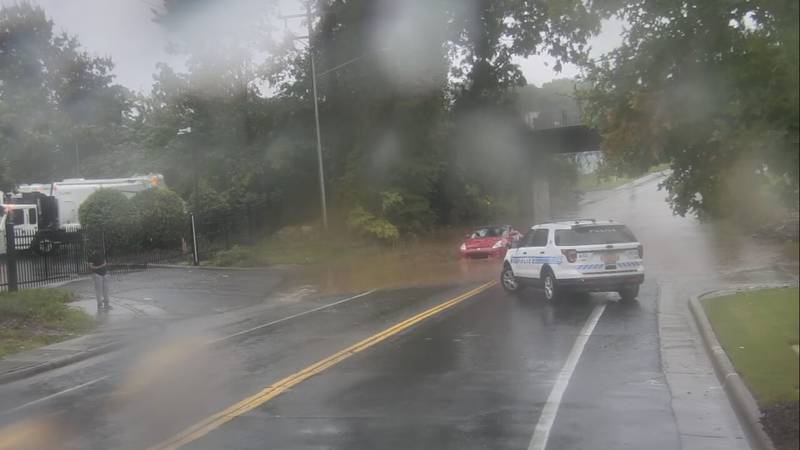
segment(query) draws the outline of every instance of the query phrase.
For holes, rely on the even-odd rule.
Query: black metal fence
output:
[[[181,241],[168,248],[151,248],[119,246],[107,241],[104,236],[90,236],[82,230],[66,231],[46,235],[36,231],[6,228],[4,246],[0,243],[0,263],[0,291],[33,288],[90,274],[89,259],[92,252],[103,252],[111,274],[145,269],[151,264],[178,263],[195,264],[207,258],[215,252],[229,248],[234,245],[252,242],[254,237],[250,224],[247,220],[235,221],[228,218],[215,220],[209,218],[201,219],[191,217],[191,222],[186,224]]]
[[[13,230],[14,239],[9,236],[10,227],[6,229],[5,250],[4,254],[0,255],[0,290],[13,290],[40,286],[57,281],[66,280],[89,272],[85,243],[81,232],[63,233],[63,242],[55,242],[47,241],[48,248],[46,252],[35,252],[33,247],[41,244],[39,237],[34,231],[22,230]]]

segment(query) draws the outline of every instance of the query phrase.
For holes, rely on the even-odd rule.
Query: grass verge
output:
[[[89,315],[68,306],[68,302],[74,299],[74,293],[61,289],[32,289],[16,292],[0,292],[0,358],[10,354],[57,342],[83,334],[91,330],[95,322]]]
[[[798,408],[800,368],[800,360],[797,353],[792,347],[798,345],[800,304],[798,288],[780,288],[745,292],[702,300],[705,311],[720,342],[736,368],[754,395],[763,413],[762,424],[778,449],[798,448]]]

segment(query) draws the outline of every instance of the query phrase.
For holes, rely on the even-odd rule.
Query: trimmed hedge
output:
[[[133,204],[122,192],[110,189],[99,189],[90,195],[81,205],[79,209],[79,218],[81,225],[88,235],[94,246],[101,246],[104,238],[107,250],[127,248],[136,244],[136,231],[138,227],[138,214]]]
[[[188,233],[188,225],[184,202],[175,192],[165,188],[157,188],[138,192],[131,200],[122,192],[110,189],[101,189],[95,192],[80,206],[79,217],[81,225],[88,235],[93,245],[99,248],[105,238],[106,251],[137,248],[156,249],[175,248]]]
[[[181,239],[187,234],[187,216],[183,201],[178,194],[171,190],[164,188],[151,189],[137,193],[132,199],[133,206],[137,210],[139,219],[138,236],[138,241],[144,248],[173,248],[181,243]]]

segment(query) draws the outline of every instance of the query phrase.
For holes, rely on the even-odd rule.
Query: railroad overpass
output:
[[[526,130],[526,141],[530,150],[530,165],[532,169],[529,188],[530,196],[522,196],[523,202],[528,203],[528,207],[534,221],[539,222],[551,219],[550,177],[552,173],[549,167],[550,156],[558,154],[569,154],[600,150],[601,137],[597,131],[583,125],[568,126],[535,130]]]

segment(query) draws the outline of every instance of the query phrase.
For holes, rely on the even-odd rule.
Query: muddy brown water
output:
[[[498,278],[503,259],[460,259],[457,255],[457,245],[449,248],[438,245],[420,244],[415,246],[401,249],[388,249],[379,253],[325,264],[302,266],[292,271],[289,282],[293,285],[312,285],[322,292],[330,293],[343,292],[355,292],[373,289],[415,286],[451,284],[470,282],[483,282]]]

